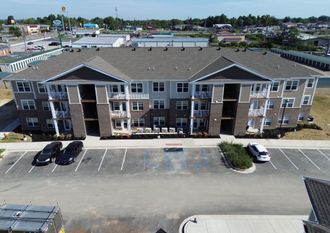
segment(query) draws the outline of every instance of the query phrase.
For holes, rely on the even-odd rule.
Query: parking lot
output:
[[[180,174],[184,175],[195,174],[221,174],[233,172],[226,167],[223,159],[217,148],[184,148],[184,151],[172,152],[167,152],[162,149],[86,149],[82,151],[72,164],[63,166],[53,163],[43,166],[34,166],[33,160],[38,151],[12,151],[7,154],[4,159],[0,160],[0,171],[5,177],[16,176],[56,176],[61,175],[74,176],[85,175],[89,176],[112,175],[130,175],[143,174],[147,175],[168,174]],[[256,163],[256,171],[254,174],[261,175],[278,174],[314,176],[322,176],[330,174],[330,149],[269,149],[272,156],[270,162],[266,163]]]

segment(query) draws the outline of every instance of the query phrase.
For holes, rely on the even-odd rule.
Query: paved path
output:
[[[202,139],[184,138],[178,138],[176,139],[158,139],[136,140],[131,139],[113,140],[84,140],[84,147],[92,149],[93,148],[153,148],[176,147],[175,146],[194,148],[195,147],[199,148],[202,147],[215,147],[224,140],[219,139],[209,138]],[[330,141],[322,140],[300,140],[256,139],[232,139],[232,142],[239,143],[246,145],[250,142],[256,142],[260,143],[264,145],[268,148],[297,148],[302,149],[306,148],[311,149],[315,149],[330,148]],[[19,143],[1,143],[0,146],[2,148],[10,150],[38,150],[44,147],[48,142],[23,142]],[[68,141],[63,142],[64,146],[65,146],[70,142]]]
[[[248,233],[299,233],[304,232],[302,221],[303,219],[307,219],[307,216],[295,216],[291,215],[287,216],[283,215],[261,215],[263,216],[255,215],[201,215],[199,216],[192,216],[183,221],[178,232],[181,233],[243,233],[241,232]]]

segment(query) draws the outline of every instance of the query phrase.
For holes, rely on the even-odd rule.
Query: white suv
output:
[[[266,148],[264,146],[257,143],[249,143],[248,145],[248,149],[252,155],[256,158],[257,161],[265,162],[270,161],[270,155]]]

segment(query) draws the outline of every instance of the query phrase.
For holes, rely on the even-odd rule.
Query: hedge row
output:
[[[239,169],[247,169],[251,167],[252,165],[252,159],[247,152],[243,146],[244,145],[231,143],[225,142],[223,142],[219,145],[220,147],[224,153],[225,157],[229,160],[232,166]]]

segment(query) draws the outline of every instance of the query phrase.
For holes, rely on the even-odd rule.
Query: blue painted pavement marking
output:
[[[203,167],[208,168],[209,166],[208,156],[207,155],[204,148],[201,148],[200,151],[200,156],[202,159],[202,161]]]

